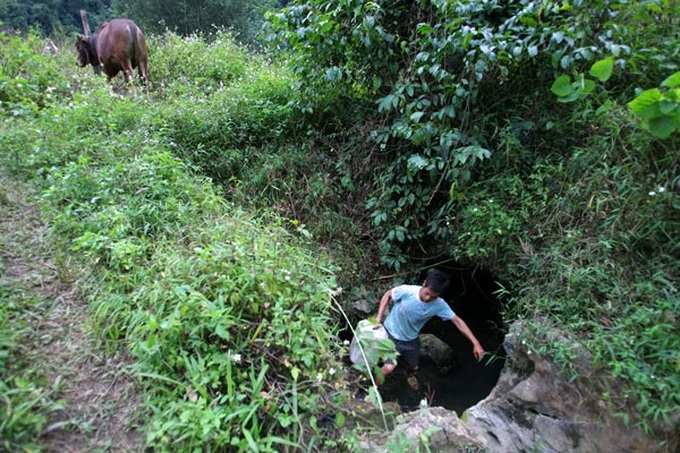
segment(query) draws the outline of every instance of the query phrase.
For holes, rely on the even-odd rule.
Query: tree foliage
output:
[[[172,31],[181,35],[210,32],[217,28],[232,30],[237,39],[245,43],[251,44],[255,43],[264,21],[265,11],[275,7],[277,3],[273,0],[203,0],[198,2],[194,1],[178,0],[170,2],[155,0],[151,1],[143,0],[124,1],[118,0],[113,0],[112,7],[114,14],[134,18],[147,32],[160,34],[168,30]]]
[[[452,233],[447,226],[460,190],[470,179],[477,164],[490,156],[499,146],[497,132],[511,123],[520,126],[514,133],[535,134],[549,123],[549,110],[550,94],[548,90],[557,75],[582,70],[603,57],[617,64],[616,89],[630,94],[624,70],[633,71],[640,82],[673,62],[670,52],[659,49],[656,63],[649,57],[653,49],[633,49],[638,35],[632,28],[637,21],[653,25],[660,17],[672,22],[678,7],[664,2],[647,2],[641,5],[604,1],[593,2],[437,0],[407,1],[316,0],[295,2],[283,11],[270,16],[272,28],[270,39],[287,55],[300,79],[301,90],[310,104],[332,89],[340,100],[349,93],[365,108],[373,109],[369,137],[390,155],[387,167],[381,171],[380,182],[367,203],[375,226],[383,228],[381,247],[383,263],[398,269],[420,247],[412,245],[446,238]],[[638,72],[642,62],[653,71],[646,75]],[[511,119],[505,106],[515,111]],[[589,80],[586,89],[595,89]]]
[[[0,0],[0,21],[4,27],[24,31],[33,28],[40,30],[44,35],[57,35],[65,33],[70,33],[76,30],[81,30],[81,23],[79,12],[82,9],[88,10],[89,17],[97,22],[106,20],[110,14],[109,10],[112,0],[35,0],[29,1],[7,0]]]

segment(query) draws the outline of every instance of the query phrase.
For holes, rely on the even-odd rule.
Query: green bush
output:
[[[160,36],[152,35],[147,38],[147,44],[149,49],[150,71],[150,77],[155,85],[161,88],[163,93],[174,93],[176,89],[179,95],[182,90],[198,89],[203,93],[208,94],[222,87],[236,82],[246,75],[249,61],[254,59],[241,47],[237,46],[229,33],[221,31],[209,36],[197,35],[183,37],[168,31]]]
[[[45,51],[46,42],[34,33],[30,33],[25,36],[11,36],[0,32],[0,45],[4,51],[0,55],[0,111],[7,116],[34,116],[42,109],[62,100],[69,92],[68,82],[61,72],[57,60]]]

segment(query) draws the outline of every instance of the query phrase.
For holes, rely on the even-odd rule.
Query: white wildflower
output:
[[[336,369],[334,368],[330,368],[328,371],[329,375],[332,376],[336,373]]]
[[[231,355],[231,360],[235,363],[241,363],[242,359],[242,358],[241,354],[237,354],[239,353]]]
[[[662,193],[665,192],[665,188],[663,186],[659,186],[657,190],[658,193]]]
[[[323,380],[323,375],[322,373],[318,373],[316,377],[316,380],[320,382],[321,381]]]
[[[344,340],[343,343],[344,346],[348,346],[350,345],[350,341],[348,340]]]
[[[428,402],[426,398],[424,398],[420,400],[419,407],[421,408],[425,408],[429,407],[429,406]]]
[[[647,194],[650,196],[655,196],[656,194],[656,192],[655,191],[651,191]]]

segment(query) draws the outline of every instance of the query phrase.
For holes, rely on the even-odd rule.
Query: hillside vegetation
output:
[[[449,260],[488,270],[497,277],[507,322],[524,317],[537,333],[525,339],[530,348],[551,356],[566,374],[577,375],[576,352],[539,334],[550,325],[592,352],[597,366],[626,384],[626,395],[604,395],[625,422],[653,431],[659,423],[677,424],[680,405],[680,301],[677,286],[680,259],[680,76],[678,72],[678,5],[674,2],[564,2],[486,1],[370,2],[339,0],[296,2],[269,17],[268,44],[272,54],[255,55],[238,46],[229,34],[148,36],[151,82],[147,87],[111,85],[88,69],[77,69],[70,36],[52,56],[39,36],[0,35],[0,160],[4,174],[33,186],[54,245],[56,263],[75,275],[77,290],[91,305],[91,332],[109,350],[129,350],[145,398],[144,415],[136,421],[148,447],[161,449],[346,451],[354,446],[347,374],[342,372],[341,309],[360,297],[376,297],[383,288],[370,285],[380,273],[398,273],[401,281],[417,276],[424,263]],[[31,300],[20,300],[4,273],[0,283],[0,393],[3,397],[2,447],[10,451],[35,441],[46,425],[44,414],[56,409],[37,364],[29,362],[19,346],[30,334],[23,326],[32,315]]]

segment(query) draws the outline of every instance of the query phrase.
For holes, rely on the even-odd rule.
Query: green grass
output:
[[[266,121],[279,125],[286,114],[285,101],[277,93],[287,89],[260,60],[254,63],[243,54],[232,56],[231,69],[210,72],[211,79],[195,80],[191,91],[212,84],[212,97],[205,105],[196,93],[180,96],[181,76],[173,86],[156,85],[148,95],[142,89],[125,89],[122,97],[88,72],[62,72],[53,81],[82,87],[54,104],[21,115],[4,117],[2,126],[3,164],[17,178],[25,178],[41,191],[42,214],[49,225],[57,262],[80,266],[84,272],[78,281],[79,293],[91,304],[93,332],[107,350],[128,349],[136,360],[135,372],[146,392],[147,425],[142,428],[149,448],[198,448],[273,451],[284,446],[315,450],[339,437],[336,427],[320,429],[315,424],[339,403],[343,392],[331,300],[336,289],[332,263],[324,253],[311,252],[308,234],[272,210],[246,211],[225,200],[216,186],[192,162],[207,167],[212,158],[197,152],[203,143],[215,143],[214,153],[225,147],[258,146],[252,140],[264,133],[279,135]],[[7,93],[8,112],[29,104],[39,92]],[[203,46],[202,42],[190,38],[174,46]],[[230,49],[215,43],[210,51],[221,53]],[[244,70],[257,77],[239,82]],[[28,40],[22,50],[29,53],[36,42]],[[156,55],[158,73],[163,70],[162,55]],[[23,439],[15,433],[13,441],[20,445]],[[42,425],[30,421],[36,433]]]
[[[28,215],[17,207],[22,198],[18,193],[30,191],[30,187],[20,187],[0,172],[0,181],[3,187],[0,197],[0,208],[3,212],[0,224],[0,415],[0,449],[11,451],[21,448],[32,451],[41,447],[38,440],[50,414],[59,408],[52,386],[47,381],[39,359],[39,327],[50,308],[52,302],[35,291],[35,287],[41,285],[40,269],[34,269],[33,255],[40,253],[31,235],[35,231],[23,229],[30,223],[20,220]],[[17,269],[24,269],[23,275],[15,275]]]

